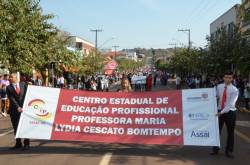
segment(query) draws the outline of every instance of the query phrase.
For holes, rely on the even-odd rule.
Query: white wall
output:
[[[226,26],[229,24],[233,22],[235,24],[239,23],[237,22],[237,9],[239,5],[237,4],[222,15],[213,22],[210,25],[210,34],[212,34],[216,32],[218,28],[220,28],[223,26],[221,25]]]

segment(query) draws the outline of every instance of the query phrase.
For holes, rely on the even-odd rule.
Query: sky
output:
[[[41,0],[41,5],[44,14],[54,14],[55,16],[51,22],[61,29],[68,32],[74,36],[78,36],[95,44],[95,34],[89,30],[92,29],[102,29],[103,31],[98,34],[98,45],[101,48],[112,48],[112,46],[117,45],[122,49],[139,47],[142,48],[163,48],[174,47],[170,44],[176,44],[180,46],[187,46],[188,42],[188,34],[184,32],[178,32],[178,29],[191,29],[191,39],[193,46],[202,47],[207,44],[206,37],[209,33],[210,23],[228,10],[236,4],[241,2],[241,0]]]

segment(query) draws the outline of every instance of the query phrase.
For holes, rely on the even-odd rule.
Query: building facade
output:
[[[219,29],[224,27],[228,32],[232,32],[234,28],[234,26],[239,24],[240,22],[239,13],[238,13],[240,6],[241,5],[237,4],[223,14],[210,24],[210,34],[211,38],[215,38],[218,30]]]
[[[81,52],[82,52],[82,54],[87,56],[87,55],[91,54],[89,53],[95,49],[95,45],[90,42],[83,39],[79,37],[75,36],[71,36],[71,46],[72,48]]]

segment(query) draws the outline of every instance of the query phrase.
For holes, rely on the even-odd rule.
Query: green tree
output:
[[[42,14],[42,10],[39,4],[41,2],[38,0],[0,0],[0,53],[1,63],[8,67],[10,71],[18,71],[27,73],[31,73],[31,69],[35,69],[40,71],[44,71],[46,67],[48,67],[49,63],[56,61],[63,61],[64,64],[69,66],[72,65],[76,65],[80,61],[78,54],[69,51],[66,46],[69,42],[69,34],[62,32],[58,29],[51,23],[48,21],[54,17],[50,14]]]
[[[123,72],[127,73],[131,72],[135,72],[138,68],[139,69],[145,65],[145,60],[140,61],[136,61],[128,59],[119,59],[118,61],[117,59],[118,65],[118,69]]]
[[[100,53],[93,51],[87,56],[84,56],[82,60],[80,68],[80,72],[86,75],[93,75],[97,73],[98,72],[102,72],[104,67],[104,58]]]

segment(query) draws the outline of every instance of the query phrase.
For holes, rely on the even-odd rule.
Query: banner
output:
[[[220,146],[218,126],[218,119],[215,115],[217,111],[215,89],[200,89],[172,91],[148,92],[133,92],[129,93],[115,92],[96,92],[68,90],[62,89],[33,86],[29,86],[27,92],[22,113],[17,131],[16,138],[44,139],[51,140],[79,141],[114,143],[158,144],[169,145],[186,145],[209,146]]]
[[[146,78],[148,77],[144,76],[133,76],[131,79],[131,84],[146,84]]]

